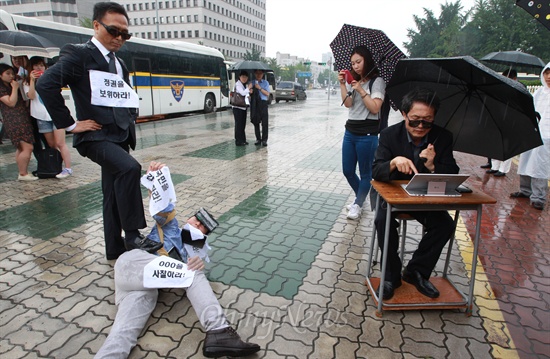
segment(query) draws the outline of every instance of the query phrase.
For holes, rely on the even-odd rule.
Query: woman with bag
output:
[[[248,73],[242,69],[239,74],[239,80],[236,82],[231,100],[232,107],[235,121],[235,142],[236,146],[243,146],[248,145],[245,132],[247,111],[247,104],[249,103],[250,87],[247,87],[248,77]]]
[[[29,73],[27,80],[24,84],[24,92],[30,100],[30,109],[31,119],[37,123],[39,133],[43,134],[49,147],[59,150],[64,163],[65,167],[61,172],[56,175],[56,178],[63,179],[72,175],[70,151],[66,143],[66,134],[65,129],[57,129],[38,94],[35,90],[35,84],[39,77],[43,74],[46,69],[46,65],[44,59],[40,57],[32,57],[29,61],[27,72]]]

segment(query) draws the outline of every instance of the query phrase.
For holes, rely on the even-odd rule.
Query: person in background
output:
[[[493,174],[496,177],[504,177],[509,171],[511,167],[512,158],[503,161],[494,159],[491,159],[490,162],[492,167],[485,172],[489,174]],[[506,69],[502,74],[502,75],[511,79],[517,82],[517,71],[513,69]]]
[[[106,256],[107,260],[114,260],[127,250],[139,248],[154,252],[159,248],[156,243],[143,236],[139,231],[147,226],[144,212],[140,184],[141,164],[128,152],[136,146],[135,122],[138,111],[134,108],[117,106],[113,103],[92,104],[92,93],[100,96],[101,91],[107,91],[103,82],[91,82],[90,77],[101,72],[114,74],[129,86],[129,72],[124,62],[114,55],[131,36],[128,30],[128,16],[124,7],[116,2],[99,2],[94,5],[93,16],[93,37],[85,44],[67,44],[61,49],[59,60],[45,72],[36,84],[36,89],[56,127],[73,133],[73,145],[82,156],[90,159],[101,167],[101,181],[103,197],[103,221]],[[77,120],[72,117],[60,90],[69,86],[74,99]]]
[[[97,353],[95,359],[127,358],[131,350],[137,343],[137,339],[147,322],[157,303],[158,289],[144,287],[144,267],[160,255],[168,256],[186,264],[189,270],[195,271],[192,284],[184,290],[202,326],[206,332],[206,336],[203,347],[203,355],[207,357],[220,357],[224,356],[239,357],[250,355],[260,350],[259,345],[242,341],[236,331],[230,326],[203,270],[204,264],[200,254],[188,253],[185,244],[189,244],[194,250],[197,243],[201,242],[204,247],[208,236],[219,224],[210,213],[201,207],[180,230],[175,214],[174,206],[171,202],[166,209],[153,216],[157,224],[149,236],[161,242],[162,248],[155,254],[136,249],[122,254],[115,264],[115,301],[118,308],[114,323],[106,340]],[[151,162],[147,173],[161,169],[165,165],[159,162]]]
[[[373,167],[373,179],[384,182],[396,180],[409,180],[417,173],[455,174],[459,172],[452,150],[453,136],[449,131],[434,124],[434,119],[441,103],[433,91],[428,89],[414,89],[404,96],[401,106],[403,121],[381,131],[379,145],[376,151]],[[384,286],[382,298],[386,300],[393,298],[395,289],[401,286],[403,280],[415,286],[420,293],[431,298],[438,298],[439,292],[429,279],[442,251],[455,229],[455,223],[447,211],[427,211],[393,212],[391,218]],[[423,225],[426,230],[417,248],[405,269],[401,274],[402,265],[398,252],[399,243],[397,213],[407,213]],[[386,203],[381,199],[375,220],[379,248],[383,251],[386,229]]]
[[[535,111],[540,115],[539,128],[543,144],[520,155],[518,167],[518,173],[520,176],[520,191],[511,193],[509,197],[516,198],[529,198],[531,207],[542,211],[547,201],[548,191],[548,181],[550,178],[550,62],[544,68],[541,74],[541,87],[534,94]]]
[[[246,124],[247,108],[245,107],[232,106],[233,113],[235,122],[235,142],[236,146],[243,146],[248,145],[245,132]],[[239,74],[239,80],[235,83],[235,87],[234,91],[238,93],[246,98],[250,96],[251,88],[252,84],[247,87],[248,77],[248,72],[242,69]]]
[[[56,175],[56,178],[62,179],[72,175],[70,152],[65,140],[66,134],[64,129],[57,129],[54,124],[41,99],[35,90],[35,83],[42,75],[46,69],[46,65],[44,59],[40,57],[32,57],[29,61],[27,70],[29,74],[24,84],[24,92],[30,100],[30,112],[32,121],[36,121],[39,133],[43,134],[49,147],[54,148],[60,151],[65,167],[60,173]]]
[[[268,136],[268,129],[269,125],[268,118],[268,101],[270,94],[269,85],[268,81],[263,79],[264,74],[264,70],[255,70],[254,74],[256,79],[252,81],[251,112],[251,122],[253,123],[255,128],[256,146],[267,146]],[[261,125],[261,131],[259,130]]]
[[[27,67],[28,63],[28,57],[26,56],[11,56],[11,60],[13,67],[15,70],[15,77],[16,81],[26,80],[26,79],[28,75]]]
[[[0,64],[0,108],[3,118],[3,125],[12,143],[16,148],[15,158],[18,169],[18,181],[33,181],[39,179],[28,172],[28,167],[33,149],[34,138],[32,125],[29,112],[25,102],[22,97],[22,93],[19,89],[21,84],[15,80],[15,72],[13,68],[6,64]]]
[[[343,105],[349,109],[348,119],[345,125],[345,132],[342,144],[342,165],[343,173],[355,194],[355,201],[348,206],[347,219],[356,219],[360,217],[363,205],[371,187],[370,183],[372,178],[372,166],[376,149],[378,145],[379,121],[378,114],[383,104],[385,93],[385,81],[380,77],[371,53],[365,45],[354,48],[350,59],[351,63],[353,80],[350,85],[346,83],[344,70],[339,72],[338,77]],[[374,81],[371,92],[369,88],[369,81]],[[359,177],[356,172],[357,166],[359,167]]]

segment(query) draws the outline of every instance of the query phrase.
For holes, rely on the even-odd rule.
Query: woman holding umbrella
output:
[[[28,181],[37,180],[38,178],[28,173],[28,167],[34,143],[33,129],[28,109],[19,89],[20,84],[15,79],[15,74],[14,70],[11,66],[4,64],[0,64],[0,111],[2,112],[4,124],[8,135],[13,144],[16,148],[16,161],[19,171],[18,180],[23,181]]]
[[[372,166],[376,149],[378,145],[379,120],[378,115],[384,100],[386,85],[384,79],[380,77],[371,53],[366,46],[358,46],[353,49],[350,60],[352,69],[351,73],[353,80],[348,84],[346,80],[346,70],[340,71],[338,76],[343,104],[349,109],[348,119],[345,126],[345,133],[342,146],[342,161],[343,173],[356,195],[355,201],[348,206],[347,219],[358,219],[361,214],[363,204],[370,189],[370,184],[372,177]],[[356,173],[356,166],[359,166],[360,179]],[[369,85],[372,80],[373,84]]]

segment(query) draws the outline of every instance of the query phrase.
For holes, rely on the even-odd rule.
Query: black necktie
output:
[[[109,72],[112,73],[117,74],[116,65],[115,56],[113,52],[109,52],[108,54],[109,60]]]

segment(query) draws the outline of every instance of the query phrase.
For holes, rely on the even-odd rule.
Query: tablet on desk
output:
[[[419,173],[414,175],[408,184],[401,185],[410,196],[429,196],[452,197],[458,197],[462,195],[457,189],[465,180],[469,178],[469,175],[465,174],[443,174]]]

